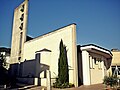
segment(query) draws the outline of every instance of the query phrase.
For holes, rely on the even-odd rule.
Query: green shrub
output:
[[[112,76],[114,75],[110,76],[105,76],[103,80],[103,83],[106,85],[110,85],[111,87],[115,87],[113,86],[117,85],[118,79],[120,79],[116,76]]]
[[[69,83],[69,88],[74,87],[75,87],[75,85],[71,83]]]
[[[68,88],[75,87],[74,84],[66,82],[67,83],[62,83],[59,81],[58,80],[57,78],[55,83],[53,83],[53,87],[56,88]]]

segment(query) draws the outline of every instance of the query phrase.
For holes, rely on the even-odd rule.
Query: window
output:
[[[24,14],[22,14],[20,18],[20,19],[22,22],[24,18]]]
[[[115,67],[117,66],[112,66],[112,74],[116,74],[120,75],[120,66]]]
[[[23,24],[22,22],[19,28],[21,29],[19,30],[23,30]]]
[[[23,33],[21,31],[20,35],[20,39],[19,48],[19,54],[21,54],[22,42],[22,37]]]
[[[21,58],[22,57],[18,57],[19,62]]]
[[[24,4],[23,4],[20,10],[22,12],[24,12]]]
[[[95,57],[94,60],[94,64],[97,64],[97,61]]]

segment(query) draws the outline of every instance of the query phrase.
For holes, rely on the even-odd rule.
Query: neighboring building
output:
[[[113,55],[112,63],[111,67],[112,71],[112,74],[118,74],[116,75],[120,76],[120,50],[116,49],[112,49],[111,51]]]
[[[79,49],[76,44],[77,43],[76,38],[76,24],[71,24],[48,33],[35,38],[33,38],[27,37],[27,26],[28,6],[28,0],[25,0],[22,4],[15,9],[14,15],[14,19],[12,35],[11,52],[11,74],[21,78],[22,82],[25,82],[31,84],[41,85],[46,86],[47,77],[46,70],[50,70],[51,72],[51,79],[52,85],[58,75],[58,68],[59,50],[59,46],[61,39],[63,40],[63,44],[66,46],[69,69],[69,82],[75,84],[73,85],[77,86],[81,84],[88,85],[93,84],[102,83],[103,76],[105,75],[107,69],[110,67],[111,55],[109,51],[100,47],[94,45],[92,46],[83,46]],[[89,61],[89,57],[95,59],[95,65],[91,66],[91,70],[89,67],[90,67],[89,63],[91,64]],[[95,74],[96,78],[98,77],[99,79],[92,78],[94,77]],[[96,73],[93,75],[91,72],[92,72]],[[79,55],[82,54],[81,56]],[[99,57],[99,62],[98,60]]]
[[[82,66],[82,71],[80,73],[82,72],[82,75],[80,75],[81,77],[79,78],[83,78],[80,80],[83,80],[83,84],[85,85],[89,85],[93,84],[102,83],[103,81],[104,76],[107,75],[107,71],[109,68],[111,64],[112,56],[111,52],[108,50],[93,44],[87,44],[89,45],[80,46],[82,47],[78,46],[78,48],[82,51],[77,55],[80,57],[81,57],[79,61],[80,62],[79,65]],[[81,68],[80,66],[79,68]]]
[[[7,69],[9,69],[10,59],[10,50],[12,49],[4,47],[0,47],[0,54],[4,54],[3,55],[5,58],[6,65],[4,67]]]

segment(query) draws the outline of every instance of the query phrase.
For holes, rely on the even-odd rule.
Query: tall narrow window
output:
[[[21,29],[19,30],[23,30],[23,24],[22,22],[19,28]]]
[[[24,12],[24,4],[23,4],[20,10],[22,12]]]
[[[20,18],[20,19],[22,22],[24,18],[24,14],[22,14]]]
[[[21,31],[20,35],[20,39],[19,48],[19,55],[21,53],[22,43],[22,37],[23,33]]]
[[[97,61],[95,57],[94,60],[94,64],[97,64]]]

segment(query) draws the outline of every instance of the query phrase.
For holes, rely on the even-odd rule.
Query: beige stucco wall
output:
[[[101,54],[100,55],[101,51],[97,51],[97,53],[91,52],[93,51],[89,49],[89,51],[85,50],[82,50],[82,58],[83,72],[83,84],[85,85],[98,84],[103,82],[103,79],[106,74],[107,76],[107,72],[106,67],[104,63],[105,62],[107,62],[107,58],[108,57],[102,56],[106,54],[103,52],[105,54]],[[95,64],[94,58],[96,58],[96,62]],[[100,61],[102,62],[97,62]]]
[[[45,55],[47,56],[43,55],[44,56],[40,59],[45,59],[40,62],[41,63],[48,64],[50,67],[51,74],[51,78],[56,78],[58,74],[58,67],[57,69],[58,65],[59,51],[59,45],[62,38],[64,44],[66,47],[68,51],[67,53],[69,67],[70,71],[69,69],[69,81],[70,83],[74,83],[76,87],[78,84],[77,85],[78,80],[77,82],[78,79],[77,74],[78,76],[77,71],[77,57],[76,53],[77,55],[76,48],[76,26],[75,24],[71,24],[71,25],[65,27],[50,33],[44,35],[36,38],[25,43],[24,48],[23,62],[26,58],[26,60],[31,60],[35,59],[35,52],[41,50],[45,48],[51,50],[50,55]],[[45,60],[47,60],[45,62],[44,60]]]
[[[119,65],[120,65],[120,51],[112,51],[113,56],[112,61],[112,66]]]
[[[92,79],[91,84],[102,83],[103,81],[104,76],[108,75],[107,74],[107,70],[105,64],[106,63],[108,62],[107,57],[105,57],[105,53],[103,54],[94,53],[90,53],[91,58],[92,62],[92,63],[94,66],[95,67],[91,68],[91,77]],[[94,58],[98,59],[97,60],[96,64],[95,65]],[[100,61],[101,62],[98,61],[99,59]]]
[[[104,63],[106,59],[106,58],[101,55],[93,53],[90,53],[90,57],[91,57],[90,61],[92,61],[89,63],[93,65],[93,67],[92,69],[90,65],[90,78],[91,82],[89,83],[94,84],[103,83],[103,79],[107,72],[106,68],[104,64]],[[94,56],[97,60],[96,65],[94,62]],[[98,62],[98,58],[99,60],[102,62]]]

